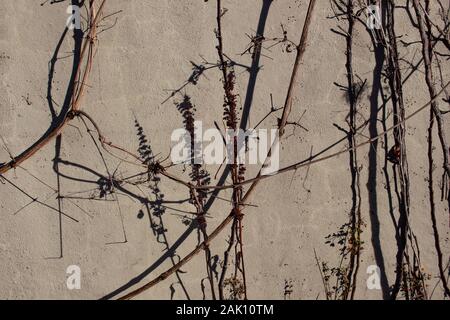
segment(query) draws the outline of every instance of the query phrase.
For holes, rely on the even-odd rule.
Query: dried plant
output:
[[[202,251],[205,255],[206,274],[200,285],[206,300],[205,283],[209,283],[211,299],[245,300],[249,298],[245,259],[244,210],[259,183],[271,177],[314,165],[342,155],[348,156],[351,204],[343,214],[346,222],[335,232],[326,237],[326,244],[337,250],[339,261],[335,267],[315,257],[323,283],[326,299],[344,300],[355,299],[363,246],[362,235],[365,226],[362,206],[364,191],[361,187],[361,174],[364,159],[358,151],[364,146],[370,146],[368,188],[371,223],[378,223],[376,179],[379,141],[384,143],[385,161],[383,171],[386,182],[390,213],[393,218],[397,248],[395,280],[388,295],[392,299],[397,299],[400,293],[405,299],[430,299],[427,282],[432,278],[426,273],[421,260],[420,245],[413,231],[410,214],[413,209],[410,204],[411,194],[407,146],[407,122],[423,111],[430,109],[428,136],[428,187],[431,222],[438,261],[439,275],[445,294],[450,297],[438,227],[435,198],[433,134],[436,128],[443,157],[442,170],[441,198],[450,205],[450,150],[447,143],[445,111],[441,108],[441,100],[448,102],[448,89],[450,82],[445,82],[440,59],[449,59],[450,53],[437,51],[436,47],[449,49],[450,24],[448,15],[450,7],[446,8],[440,0],[436,2],[439,20],[432,17],[430,0],[410,0],[405,7],[413,27],[417,29],[421,44],[426,83],[430,98],[429,102],[407,114],[405,104],[406,96],[403,87],[406,78],[401,65],[402,61],[394,15],[399,8],[394,1],[331,0],[331,8],[337,27],[331,30],[345,41],[345,84],[334,83],[344,93],[348,112],[342,120],[347,125],[333,124],[344,135],[340,140],[314,155],[281,168],[273,175],[263,175],[263,166],[255,177],[248,178],[247,167],[238,161],[239,147],[237,136],[232,139],[233,157],[231,164],[220,166],[224,180],[230,175],[231,183],[214,185],[207,167],[196,162],[201,155],[195,144],[196,107],[188,93],[180,94],[185,87],[198,85],[205,72],[212,69],[220,71],[223,91],[222,118],[226,130],[246,129],[261,57],[273,47],[280,45],[284,52],[297,52],[294,62],[283,108],[272,107],[268,115],[261,120],[258,125],[274,113],[283,110],[277,122],[280,139],[284,138],[287,125],[296,125],[308,131],[303,125],[288,121],[293,108],[304,57],[308,44],[308,38],[315,15],[316,0],[310,0],[299,44],[291,41],[283,24],[281,24],[282,37],[267,37],[262,30],[248,37],[250,42],[241,55],[251,55],[252,66],[247,67],[230,59],[226,52],[227,41],[224,37],[224,17],[227,13],[220,0],[216,0],[216,17],[217,63],[203,62],[199,65],[192,62],[192,75],[177,89],[173,90],[164,102],[181,97],[175,104],[184,127],[190,136],[190,161],[185,164],[189,178],[179,177],[170,171],[176,164],[164,165],[165,161],[158,158],[136,115],[134,124],[137,132],[138,148],[136,153],[114,143],[105,136],[97,123],[87,110],[81,110],[81,105],[99,42],[97,36],[106,29],[98,30],[107,1],[91,0],[86,5],[88,13],[86,30],[77,54],[79,58],[70,84],[69,97],[65,112],[59,115],[52,111],[53,122],[45,134],[35,143],[16,157],[8,151],[10,162],[0,164],[0,181],[11,185],[34,202],[47,207],[60,215],[78,221],[62,211],[62,201],[70,201],[71,197],[62,195],[60,180],[63,176],[60,166],[70,165],[97,175],[97,188],[86,200],[110,200],[117,203],[124,234],[124,242],[128,242],[117,195],[119,191],[142,204],[138,217],[142,218],[147,212],[156,242],[164,247],[165,257],[171,261],[171,267],[145,284],[139,284],[147,274],[137,277],[126,286],[117,290],[107,297],[120,295],[132,285],[140,285],[119,299],[131,299],[174,275],[186,298],[191,298],[183,282],[181,268]],[[58,207],[52,207],[25,191],[5,176],[10,170],[19,168],[37,152],[50,142],[56,137],[56,153],[52,166],[58,178]],[[163,220],[168,206],[162,188],[166,178],[183,187],[193,211],[184,213],[183,222],[198,233],[198,242],[195,248],[184,257],[179,256],[167,238],[168,227]],[[81,121],[93,143],[106,173],[101,174],[79,164],[72,163],[61,158],[60,150],[64,128],[75,119]],[[358,22],[368,31],[375,59],[373,91],[370,95],[371,110],[369,118],[358,124],[363,115],[361,108],[368,80],[361,77],[355,69],[353,56]],[[231,190],[230,211],[225,219],[214,229],[208,231],[209,209],[222,190]],[[369,4],[378,4],[386,15],[380,30],[366,29],[364,13]],[[240,113],[236,69],[242,67],[251,73],[244,111]],[[227,243],[221,256],[213,254],[209,244],[228,230]],[[122,163],[142,170],[137,174],[127,177],[117,170]],[[327,155],[322,155],[335,146],[344,142],[348,145],[344,149]],[[291,284],[285,281],[285,296],[292,294]],[[372,246],[379,245],[379,234],[372,234]],[[115,170],[110,169],[111,158],[120,162]],[[392,125],[388,125],[388,107],[392,110]],[[383,107],[378,106],[379,93],[383,93]],[[272,157],[273,144],[266,155],[266,162]],[[263,5],[267,11],[273,1],[265,0]],[[176,289],[173,282],[170,286],[172,298]],[[367,126],[370,136],[362,139]],[[382,123],[383,131],[378,133],[378,122]],[[389,133],[393,134],[393,142],[389,143]],[[387,87],[381,88],[383,79]]]

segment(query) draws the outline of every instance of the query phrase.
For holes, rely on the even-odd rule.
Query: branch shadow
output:
[[[74,42],[73,58],[72,69],[68,87],[65,96],[63,104],[58,115],[54,105],[54,100],[52,96],[53,86],[53,81],[57,62],[60,58],[58,56],[69,30],[66,26],[56,46],[53,54],[49,62],[49,67],[47,87],[47,101],[51,116],[52,119],[49,127],[42,137],[33,145],[29,149],[31,149],[45,139],[49,133],[59,126],[64,120],[70,108],[71,97],[74,91],[76,73],[80,62],[80,58],[82,42],[85,33],[80,29],[75,29],[73,34]],[[59,259],[63,258],[63,240],[62,217],[62,209],[61,188],[59,169],[58,165],[60,158],[62,139],[62,135],[60,134],[56,137],[55,146],[55,156],[53,160],[53,169],[57,178],[57,193],[58,209],[59,213],[58,217],[59,235],[59,241],[60,251],[58,256],[46,258],[49,259]],[[81,6],[84,4],[84,0],[72,0],[72,5],[77,6]],[[52,4],[61,2],[64,0],[53,0],[49,3]],[[45,5],[45,2],[40,5]]]
[[[377,160],[378,140],[375,140],[370,146],[368,157],[369,159],[369,167],[367,187],[369,198],[370,217],[371,225],[371,240],[374,252],[376,262],[381,272],[380,276],[383,298],[384,299],[389,299],[389,287],[381,245],[380,238],[380,228],[379,213],[377,199]],[[370,97],[370,113],[369,130],[370,138],[375,138],[378,134],[378,128],[377,130],[379,108],[378,99],[382,86],[382,75],[385,58],[384,48],[382,44],[378,44],[374,41],[375,47],[375,55],[376,65],[373,74],[373,82],[372,91]]]
[[[82,43],[84,35],[83,29],[74,29],[73,34],[74,44],[72,70],[69,82],[61,109],[58,115],[57,114],[54,105],[54,100],[52,97],[52,88],[53,76],[58,59],[58,55],[63,42],[66,37],[68,32],[67,26],[64,30],[56,47],[53,55],[49,63],[49,71],[48,80],[47,99],[52,118],[50,126],[40,138],[32,145],[23,152],[25,153],[32,149],[46,139],[48,135],[63,123],[69,110],[70,110],[71,98],[73,94],[75,86],[75,79],[78,67],[79,68]],[[72,0],[72,5],[77,6],[81,6],[84,2],[84,0]]]
[[[59,172],[60,177],[79,182],[97,185],[100,193],[104,193],[108,190],[111,190],[111,186],[106,186],[105,183],[113,183],[113,188],[138,201],[143,205],[149,218],[150,227],[157,238],[158,242],[165,245],[165,253],[148,268],[138,276],[132,279],[127,283],[101,299],[110,299],[126,290],[130,287],[138,283],[157,268],[168,259],[172,259],[176,264],[176,250],[189,236],[197,227],[195,220],[189,226],[185,232],[170,246],[165,235],[166,231],[160,232],[165,229],[163,222],[162,224],[160,219],[157,224],[153,217],[160,218],[165,211],[163,207],[164,201],[159,191],[155,189],[152,191],[160,195],[158,201],[151,201],[147,198],[133,192],[124,187],[119,181],[107,177],[84,165],[65,160],[59,159],[58,164],[75,167],[98,177],[98,180],[91,180],[78,178]],[[179,203],[185,202],[185,200],[180,200]],[[140,217],[137,218],[142,218],[142,214]]]
[[[196,230],[198,231],[200,227],[197,220],[193,220],[187,229],[177,240],[171,247],[167,249],[166,253],[140,274],[132,279],[128,282],[112,292],[102,297],[101,300],[111,299],[135,285],[144,279],[165,261],[165,260],[174,255],[179,246]],[[259,65],[261,54],[260,52],[253,57],[252,64],[250,68],[244,66],[250,73],[249,83],[248,84],[241,122],[241,128],[246,128],[255,90],[258,73],[260,69]],[[207,63],[199,65],[192,62],[193,68],[193,72],[186,82],[179,88],[172,91],[171,95],[162,103],[164,103],[173,97],[189,84],[197,85],[199,77],[204,74],[204,72],[210,68],[218,67],[218,65],[212,65]],[[264,34],[265,27],[271,4],[274,0],[263,0],[263,3],[257,29],[257,34],[260,35]],[[208,198],[203,208],[204,212],[207,213],[215,202],[220,191],[219,189],[215,189]],[[225,184],[230,172],[230,166],[226,165],[223,172],[218,181],[217,186],[222,186]],[[211,264],[211,271],[216,272],[218,265],[218,256],[213,256]],[[243,66],[231,60],[230,60],[232,65]]]
[[[257,50],[252,57],[252,63],[249,71],[250,75],[248,83],[247,89],[242,115],[240,127],[241,129],[246,130],[251,109],[258,76],[259,72],[261,69],[260,64],[261,54],[261,50]],[[273,1],[274,0],[263,0],[261,11],[256,33],[256,37],[264,36],[265,28],[266,24],[269,13],[270,7]]]

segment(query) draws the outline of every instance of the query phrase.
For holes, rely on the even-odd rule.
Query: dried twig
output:
[[[97,0],[91,0],[89,8],[90,12],[89,27],[89,31],[83,43],[79,59],[79,62],[73,84],[74,88],[71,99],[70,110],[77,111],[80,107],[82,99],[92,66],[96,44],[97,24],[106,1],[107,0],[102,0],[97,10],[95,4]],[[55,127],[38,141],[37,142],[7,163],[3,164],[0,164],[0,174],[3,174],[19,165],[31,157],[41,149],[60,133],[66,125],[71,119],[69,116],[70,111],[69,111]],[[84,69],[82,69],[83,62],[86,58]]]
[[[296,85],[298,76],[298,70],[304,54],[306,50],[308,36],[314,8],[317,0],[310,0],[300,41],[297,47],[297,54],[293,69],[286,99],[279,127],[280,127],[280,135],[284,134],[285,127],[292,107],[294,86]]]

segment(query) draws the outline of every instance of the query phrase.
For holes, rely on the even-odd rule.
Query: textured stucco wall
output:
[[[139,274],[150,280],[196,247],[199,237],[196,229],[185,238],[188,228],[182,218],[195,208],[185,200],[189,197],[188,190],[174,182],[163,178],[159,186],[168,205],[162,217],[169,246],[176,245],[176,256],[167,259],[166,245],[151,231],[149,217],[138,214],[144,208],[135,196],[118,191],[102,201],[83,199],[98,195],[99,175],[107,175],[106,169],[82,123],[75,121],[63,131],[60,149],[54,140],[20,167],[5,174],[6,178],[31,196],[53,207],[58,205],[56,194],[58,178],[53,165],[56,151],[65,162],[60,164],[60,193],[70,198],[62,200],[63,211],[79,221],[74,221],[45,206],[39,205],[9,183],[0,184],[0,298],[77,298],[98,299],[119,288]],[[135,116],[143,128],[155,153],[164,159],[170,151],[170,136],[173,130],[183,126],[183,118],[175,106],[185,92],[196,106],[196,119],[203,121],[204,127],[214,127],[215,120],[221,123],[223,96],[220,71],[215,67],[206,71],[196,85],[188,84],[178,95],[162,104],[169,94],[166,90],[180,88],[192,73],[192,63],[217,62],[215,1],[194,0],[107,0],[105,14],[120,12],[101,23],[106,27],[117,21],[114,27],[98,35],[99,45],[82,108],[93,117],[109,139],[132,150],[138,149]],[[292,299],[324,298],[322,283],[313,252],[331,265],[338,264],[338,251],[325,245],[325,238],[346,222],[351,203],[349,156],[345,154],[314,166],[274,177],[261,183],[245,209],[244,231],[248,292],[250,298],[284,299],[285,281],[292,284]],[[41,5],[42,0],[5,0],[0,2],[0,133],[12,154],[16,155],[38,139],[49,127],[51,115],[47,96],[50,84],[54,108],[59,111],[65,96],[72,67],[73,36],[70,30],[62,41],[53,75],[49,75],[49,64],[64,30],[68,2]],[[291,121],[300,121],[308,130],[290,127],[282,144],[280,159],[282,166],[296,162],[324,149],[344,135],[333,124],[344,126],[348,108],[344,94],[334,83],[346,83],[345,40],[329,30],[338,26],[328,2],[320,0],[317,5],[295,95]],[[356,298],[382,298],[382,291],[369,291],[366,286],[366,267],[376,264],[372,237],[379,232],[380,249],[389,283],[394,281],[396,246],[395,229],[390,215],[383,170],[385,155],[381,144],[377,152],[377,213],[368,204],[368,146],[359,149],[364,227],[362,259]],[[407,138],[411,185],[411,223],[420,243],[422,264],[432,278],[428,283],[431,291],[437,282],[437,263],[430,221],[426,185],[428,112],[423,112],[407,123]],[[270,111],[270,94],[277,108],[283,105],[295,55],[277,46],[264,51],[253,97],[249,126],[254,125]],[[241,55],[258,26],[263,0],[223,0],[227,12],[223,18],[225,53],[238,63],[247,66],[251,64],[251,55]],[[264,33],[267,38],[282,36],[282,23],[292,41],[298,42],[307,8],[306,0],[276,0],[269,6]],[[355,36],[354,71],[368,83],[358,107],[360,122],[368,118],[375,61],[370,39],[362,25],[358,25]],[[178,274],[191,298],[202,298],[201,281],[205,276],[204,256],[201,252]],[[412,112],[429,100],[421,65],[404,84],[407,113]],[[140,297],[152,299],[186,298],[177,278],[173,276]],[[447,207],[438,201],[438,219],[445,259],[450,253]],[[218,198],[211,207],[208,218],[208,230],[212,230],[229,212],[231,204]],[[418,31],[412,28],[404,11],[398,10],[397,33],[406,41],[418,40]],[[121,178],[142,170],[105,154],[108,168]],[[248,89],[249,75],[245,68],[236,65],[238,100],[243,106]],[[68,290],[66,286],[66,267],[77,264],[81,269],[81,290]],[[400,47],[402,58],[416,64],[421,58],[420,46]],[[228,230],[211,244],[213,254],[223,255],[228,235]],[[131,186],[125,186],[133,194],[154,200],[148,188]],[[276,127],[276,116],[271,116],[261,126],[268,129]],[[1,147],[0,162],[9,161],[8,151]],[[257,174],[258,166],[248,166],[247,178]],[[188,179],[181,166],[172,171]],[[368,135],[367,127],[357,139],[362,142]],[[345,141],[332,149],[336,151],[346,148]],[[207,168],[213,177],[218,166],[211,166]],[[404,62],[404,74],[410,74],[409,66]],[[221,197],[230,199],[230,191],[224,191]],[[443,71],[447,78],[450,71],[447,64]],[[441,162],[440,153],[436,151],[436,163]],[[442,298],[439,286],[434,297]]]

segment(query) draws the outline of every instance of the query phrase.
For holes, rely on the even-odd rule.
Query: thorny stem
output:
[[[350,164],[352,179],[352,196],[353,202],[350,215],[350,235],[349,239],[350,261],[347,269],[346,284],[343,296],[344,299],[353,299],[356,291],[356,282],[360,259],[360,253],[361,213],[360,177],[357,156],[357,150],[353,150],[349,152],[350,158]],[[356,120],[358,95],[356,85],[354,80],[353,61],[353,38],[355,21],[354,16],[354,9],[353,0],[347,0],[347,13],[348,26],[346,38],[347,47],[346,54],[347,81],[348,93],[350,107],[349,120],[349,128],[350,130],[348,134],[349,146],[351,148],[356,145]]]
[[[446,296],[450,296],[450,291],[443,268],[443,260],[436,220],[434,197],[433,176],[434,167],[433,154],[433,142],[432,138],[433,132],[434,120],[436,120],[440,141],[444,157],[444,174],[443,185],[450,176],[450,167],[449,156],[450,150],[448,146],[443,117],[437,101],[433,102],[430,117],[430,123],[428,135],[428,149],[429,171],[428,183],[429,189],[430,212],[431,216],[436,250],[438,258],[438,266],[441,280],[444,290]],[[425,10],[418,0],[413,0],[413,5],[416,13],[422,44],[422,50],[425,66],[425,72],[426,80],[430,96],[433,96],[437,91],[434,84],[434,76],[432,67],[433,49],[430,38],[431,36],[431,23],[429,15],[429,1],[426,1]],[[425,11],[426,17],[426,21],[421,11]],[[450,192],[447,200],[450,204]],[[427,28],[425,30],[425,22]],[[450,205],[449,212],[450,214]]]
[[[233,214],[229,214],[209,236],[207,241],[205,241],[199,245],[177,264],[161,274],[151,281],[121,298],[119,300],[127,300],[132,298],[149,289],[165,279],[185,265],[188,262],[206,246],[209,245],[234,218]],[[294,170],[331,159],[345,153],[347,153],[351,150],[356,150],[365,145],[370,144],[377,140],[382,138],[389,132],[393,130],[396,126],[393,126],[381,134],[355,146],[319,159],[309,161],[309,160],[300,162],[290,166],[283,168],[281,173],[283,173]],[[403,123],[415,116],[430,106],[433,101],[436,101],[446,88],[450,86],[450,82],[448,82],[439,93],[423,106],[419,108],[405,119]],[[258,177],[239,184],[243,185],[246,183],[255,182],[273,176],[260,176]],[[249,195],[249,190],[242,199],[243,204]]]
[[[356,150],[360,147],[370,143],[382,137],[388,132],[393,130],[397,140],[404,140],[402,132],[404,123],[430,105],[438,126],[439,136],[444,154],[444,167],[447,177],[450,177],[449,150],[446,140],[442,115],[437,102],[438,96],[444,91],[448,84],[438,94],[433,81],[432,60],[433,52],[430,39],[430,30],[425,31],[424,18],[418,7],[418,0],[413,0],[418,20],[418,24],[422,40],[427,82],[432,100],[409,116],[405,118],[402,103],[400,103],[398,123],[378,136],[360,144],[356,145],[353,134],[350,147],[343,151],[305,163],[303,161],[281,169],[278,174],[323,161],[347,152],[356,157]],[[86,117],[98,128],[93,120],[86,113],[79,110],[81,102],[92,66],[95,50],[97,22],[106,0],[103,0],[97,10],[94,5],[95,0],[91,0],[89,8],[90,12],[90,23],[89,32],[83,44],[79,61],[83,61],[87,53],[87,61],[83,70],[80,62],[76,73],[74,85],[75,89],[71,99],[70,111],[52,131],[34,145],[7,163],[0,165],[0,175],[17,166],[35,154],[53,138],[60,134],[66,124],[76,115]],[[259,174],[256,178],[244,181],[240,177],[236,160],[233,166],[233,184],[228,188],[233,188],[233,212],[208,236],[204,233],[204,242],[199,245],[183,259],[152,281],[122,298],[125,299],[130,298],[148,289],[176,272],[199,252],[207,249],[209,244],[231,221],[238,226],[236,233],[240,248],[240,255],[238,260],[242,263],[242,271],[245,285],[245,274],[243,266],[242,245],[242,219],[241,208],[259,181],[267,177]],[[306,40],[315,0],[311,0],[309,6],[301,40],[297,50],[297,55],[281,121],[279,125],[280,138],[283,134],[292,105],[292,90],[297,78],[297,70],[306,47]],[[219,44],[218,48],[224,79],[226,102],[231,108],[234,71],[228,72],[227,63],[224,58],[221,21],[222,13],[220,5],[221,0],[217,0],[218,6],[218,36]],[[181,182],[192,190],[211,189],[215,187],[199,186],[193,186],[189,183],[182,181],[159,168],[157,169],[167,177],[176,181]],[[103,137],[98,129],[99,137],[103,147],[109,146],[133,156],[133,154],[120,147],[114,146]],[[430,169],[431,178],[430,201],[434,209],[432,183],[432,169]],[[242,185],[252,183],[246,194],[242,196]],[[432,151],[432,124],[430,124],[430,147]],[[354,112],[350,122],[350,128],[354,130]],[[349,83],[351,89],[353,81],[351,73],[349,73]],[[433,227],[435,227],[436,221],[432,208]],[[355,111],[355,106],[351,101],[351,111]],[[235,110],[231,113],[234,118],[231,123],[235,122]],[[407,187],[407,182],[402,182],[402,188]],[[430,159],[430,168],[432,168],[432,153]],[[449,287],[444,283],[447,295]],[[405,194],[405,200],[409,199],[406,191]],[[349,8],[352,0],[348,0]],[[398,60],[394,66],[398,68]],[[428,29],[430,29],[430,24],[428,20]],[[397,83],[397,90],[401,90]],[[435,228],[435,237],[438,232]],[[349,56],[351,62],[351,50]],[[220,188],[225,190],[226,186]]]
[[[407,251],[408,239],[415,238],[409,222],[409,204],[410,200],[409,185],[409,177],[405,136],[405,127],[403,123],[394,130],[394,136],[395,144],[393,148],[393,160],[396,162],[395,169],[401,181],[394,181],[400,184],[399,210],[400,214],[399,222],[400,242],[399,250],[397,255],[396,280],[392,291],[391,298],[395,300],[399,291],[404,267],[403,262],[405,258],[408,269],[411,269],[410,262]],[[395,17],[394,15],[395,1],[385,1],[387,16],[386,26],[389,44],[387,47],[388,67],[388,77],[391,94],[391,99],[393,107],[394,125],[405,120],[405,109],[403,96],[402,79],[401,70],[399,64],[399,58],[397,44],[397,37],[395,31]],[[426,288],[423,286],[413,288],[414,292],[410,292],[410,295],[416,298],[422,298],[426,297]],[[413,242],[410,243],[413,253],[413,263],[419,262],[418,255],[419,249]],[[421,278],[420,266],[414,265],[413,270],[419,270],[419,275],[415,272],[410,273],[408,277],[418,280],[418,283],[423,283],[417,277]]]
[[[434,76],[432,66],[433,48],[430,39],[430,32],[426,30],[425,23],[425,19],[421,10],[420,5],[418,0],[412,0],[417,17],[422,44],[422,52],[424,60],[425,68],[426,81],[429,93],[431,97],[437,96],[436,95],[437,90],[434,84]],[[444,159],[443,166],[446,177],[450,178],[450,162],[449,155],[450,151],[447,139],[444,121],[439,105],[438,100],[434,100],[431,104],[437,124],[438,132]],[[446,196],[450,198],[450,193]],[[449,215],[450,213],[450,206],[449,208]]]
[[[309,30],[312,18],[312,14],[317,0],[310,0],[302,33],[300,41],[297,47],[297,54],[293,69],[286,99],[281,120],[279,125],[280,129],[280,135],[283,135],[288,118],[291,111],[293,99],[293,90],[297,82],[299,66],[301,62],[306,49]]]
[[[284,173],[296,170],[303,167],[307,167],[312,164],[316,164],[337,157],[341,155],[360,148],[366,145],[371,144],[376,141],[383,138],[387,134],[414,117],[419,114],[430,106],[434,102],[438,100],[440,96],[444,93],[446,88],[450,87],[450,82],[448,82],[438,94],[425,104],[420,107],[404,119],[404,121],[392,126],[383,132],[378,135],[364,141],[356,145],[352,148],[345,148],[345,149],[320,158],[317,158],[313,160],[309,159],[306,159],[282,168],[275,173],[271,175],[262,175],[258,174],[255,178],[249,179],[239,183],[237,186],[242,186],[248,184],[253,184],[258,181],[264,180]],[[221,189],[223,190],[232,188],[237,185],[225,185],[221,186],[211,186],[193,187],[199,189]],[[245,200],[245,197],[242,199]]]
[[[242,214],[241,210],[242,196],[242,187],[233,187],[232,203],[233,207],[232,212],[234,219],[231,230],[230,243],[224,255],[223,267],[219,283],[219,296],[222,301],[224,298],[224,283],[226,275],[229,256],[230,251],[236,239],[240,251],[236,251],[235,260],[236,269],[241,271],[243,282],[243,291],[244,299],[247,299],[245,268],[243,253],[242,230]],[[237,105],[236,96],[233,91],[234,90],[235,74],[233,70],[228,71],[228,66],[224,56],[223,47],[222,20],[223,14],[221,4],[221,0],[217,0],[217,24],[218,26],[216,34],[218,41],[217,51],[219,56],[223,79],[224,99],[224,120],[226,121],[227,127],[232,132],[236,132],[237,128]],[[231,174],[233,185],[235,185],[244,179],[243,172],[245,172],[243,165],[238,165],[238,146],[237,135],[233,135],[233,163],[231,166]],[[237,278],[237,273],[233,276]]]
[[[130,299],[136,296],[155,285],[169,276],[185,264],[203,248],[209,244],[232,220],[235,225],[236,219],[235,206],[230,214],[211,234],[202,244],[198,246],[182,260],[178,263],[178,268],[171,268],[153,280],[123,297],[120,299]],[[221,21],[222,13],[220,5],[221,1],[217,0],[217,12],[218,30],[216,34],[219,41],[219,45],[217,48],[222,65],[222,69],[224,80],[224,88],[227,87],[228,76],[226,72],[223,72],[224,68],[226,65],[223,55],[223,46],[221,30]],[[248,183],[252,182],[252,184],[243,197],[241,194],[239,201],[234,203],[237,204],[239,211],[261,179],[268,176],[261,176],[261,169],[256,178],[248,181]],[[223,270],[221,277],[222,280],[219,283],[219,293],[221,300],[223,297],[223,284],[225,276]],[[306,18],[305,22],[310,23],[314,6],[310,4],[310,9]],[[237,184],[233,179],[232,189],[236,190],[236,188],[244,185],[244,183],[239,180]],[[285,124],[280,121],[280,133],[284,131]],[[299,66],[300,65],[295,63],[293,73],[296,73]],[[268,151],[266,158],[270,158],[272,147]],[[241,230],[239,231],[240,245],[242,242],[242,235]],[[292,94],[293,86],[288,91],[288,96]],[[230,245],[226,252],[230,251],[233,245]],[[228,94],[226,89],[225,91],[227,100],[229,98]],[[210,189],[202,187],[197,188],[200,189]],[[306,42],[307,36],[306,33],[304,38]],[[239,257],[242,262],[244,257]],[[244,285],[244,291],[246,294],[245,283]],[[224,262],[224,268],[228,264]],[[314,4],[316,0],[311,0]],[[236,157],[237,152],[233,153]],[[306,32],[310,29],[306,28]],[[243,274],[245,277],[245,270]],[[240,230],[242,227],[240,224]],[[232,237],[234,237],[232,232]]]
[[[429,198],[430,206],[430,212],[432,223],[433,233],[437,255],[438,260],[438,264],[440,279],[442,283],[446,296],[450,297],[450,292],[445,273],[443,265],[443,255],[440,244],[439,232],[437,226],[436,212],[436,208],[434,198],[434,181],[433,174],[434,170],[433,149],[433,140],[434,118],[434,114],[432,110],[430,110],[430,123],[428,131],[428,158],[429,162],[428,179]]]
[[[421,112],[436,102],[439,97],[450,84],[449,81],[440,92],[431,96],[431,100],[408,116],[383,132],[377,136],[367,140],[354,146],[321,158],[310,161],[302,161],[279,170],[277,174],[279,174],[290,171],[313,164],[319,163],[346,153],[356,150],[361,147],[374,142],[383,137],[388,133],[396,129]],[[234,216],[232,212],[211,234],[208,239],[198,246],[175,266],[171,268],[153,280],[123,297],[122,299],[130,299],[134,297],[164,280],[174,272],[183,266],[202,249],[217,237],[221,232],[230,222],[234,221]],[[242,199],[243,204],[244,203],[258,182],[272,176],[261,176],[259,173],[256,178],[244,181],[237,185],[241,185],[252,183],[252,185]],[[200,187],[200,189],[217,189],[236,188],[236,183],[230,186],[214,187]]]
[[[349,216],[349,222],[344,232],[345,236],[345,242],[340,250],[340,264],[337,270],[342,270],[342,274],[336,274],[336,283],[334,287],[334,299],[340,298],[344,300],[353,299],[356,291],[356,283],[360,260],[360,255],[361,213],[360,172],[358,165],[357,150],[349,150],[349,164],[351,176],[352,205]],[[358,132],[356,125],[356,119],[358,102],[358,98],[363,88],[358,88],[355,82],[355,75],[353,65],[353,49],[355,22],[355,16],[353,0],[341,1],[337,0],[332,2],[338,9],[338,12],[334,12],[336,17],[345,16],[348,26],[345,32],[343,28],[339,27],[340,31],[334,31],[346,39],[346,57],[347,85],[345,89],[348,99],[350,110],[346,120],[349,127],[349,131],[339,128],[347,134],[347,139],[349,144],[349,148],[353,148],[356,144],[356,136]],[[319,264],[319,270],[325,285],[324,287],[327,299],[331,298],[332,294]],[[348,260],[347,265],[343,269],[343,264]]]

